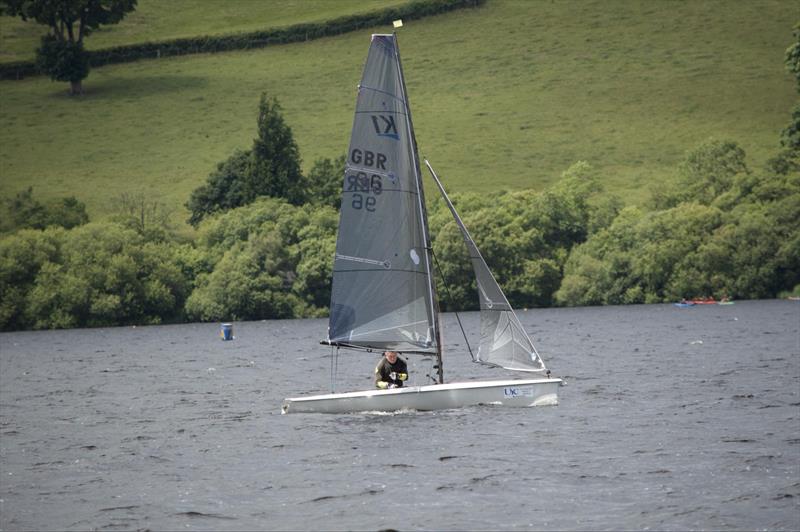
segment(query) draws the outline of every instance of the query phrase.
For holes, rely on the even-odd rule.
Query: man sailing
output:
[[[407,364],[403,359],[399,357],[397,352],[393,351],[385,351],[383,357],[375,368],[375,384],[377,389],[388,389],[402,387],[408,376]]]

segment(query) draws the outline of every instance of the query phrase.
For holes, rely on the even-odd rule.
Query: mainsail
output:
[[[461,232],[471,260],[476,279],[480,303],[481,336],[478,352],[475,356],[476,362],[518,371],[546,371],[545,367],[532,342],[522,326],[508,301],[491,272],[445,191],[430,163],[426,160],[427,165]]]
[[[328,343],[350,347],[408,352],[437,353],[438,345],[435,293],[432,282],[430,247],[420,180],[419,164],[395,35],[373,35],[358,94],[343,186],[340,218],[333,273]]]

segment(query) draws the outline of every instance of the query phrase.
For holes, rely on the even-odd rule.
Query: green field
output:
[[[799,18],[796,4],[787,1],[717,2],[590,1],[552,2],[489,0],[485,6],[410,22],[398,31],[420,153],[430,159],[452,191],[544,187],[576,160],[590,161],[607,187],[633,204],[646,200],[648,184],[671,176],[684,153],[710,137],[734,139],[747,151],[751,167],[758,167],[777,149],[780,130],[787,125],[796,96],[792,77],[784,70],[783,53],[792,40],[792,28]],[[243,52],[178,57],[97,68],[84,83],[85,96],[71,99],[66,85],[43,78],[0,82],[0,192],[4,197],[32,184],[38,197],[73,195],[86,202],[92,218],[110,214],[110,200],[124,192],[145,192],[174,208],[180,220],[187,217],[182,205],[218,162],[238,148],[249,149],[254,134],[260,92],[278,97],[299,144],[306,170],[317,157],[334,157],[346,151],[359,77],[372,32],[367,30],[333,38]],[[145,41],[219,29],[207,12],[234,4],[249,15],[231,22],[231,32],[274,25],[268,13],[249,13],[259,2],[212,4],[197,1],[206,11],[181,29],[150,24],[165,13],[160,2],[140,2],[136,23],[148,28]],[[328,18],[352,10],[356,2],[320,2]],[[288,9],[281,20],[287,23],[301,20]]]

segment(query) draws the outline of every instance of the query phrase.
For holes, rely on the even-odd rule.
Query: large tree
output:
[[[800,22],[795,27],[794,32],[795,42],[786,49],[785,56],[785,65],[787,70],[793,74],[797,82],[797,90],[800,94]],[[800,102],[794,106],[792,117],[792,121],[782,133],[782,138],[781,143],[785,148],[796,150],[800,149]]]
[[[53,80],[71,82],[71,94],[80,94],[82,90],[82,80],[88,76],[89,70],[88,55],[84,47],[84,38],[103,25],[115,24],[121,21],[127,14],[135,9],[137,0],[0,0],[5,6],[4,13],[11,16],[17,16],[25,20],[32,20],[49,27],[49,32],[42,37],[41,45],[37,50],[37,63],[42,71],[49,75]]]
[[[252,148],[247,151],[237,151],[225,161],[219,163],[217,169],[208,176],[206,184],[193,191],[186,206],[192,214],[188,222],[196,226],[206,217],[215,213],[247,205],[264,196],[282,198],[295,205],[301,205],[307,201],[307,183],[301,171],[299,150],[293,136],[292,131],[283,118],[280,105],[275,98],[270,99],[262,93],[259,107],[258,124],[258,137],[254,139]],[[325,169],[316,169],[317,173],[324,173]],[[329,179],[324,176],[318,179]]]

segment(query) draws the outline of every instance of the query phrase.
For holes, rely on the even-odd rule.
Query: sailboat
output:
[[[396,35],[374,33],[360,84],[344,179],[340,217],[334,263],[328,335],[321,343],[338,348],[378,353],[389,350],[408,356],[436,357],[435,384],[285,398],[282,413],[346,413],[370,411],[437,410],[485,404],[522,407],[557,404],[561,379],[552,377],[485,262],[430,163],[425,162],[463,237],[472,263],[480,300],[480,345],[472,357],[474,362],[530,374],[530,378],[445,383],[437,293],[433,272],[433,258],[419,160]]]

